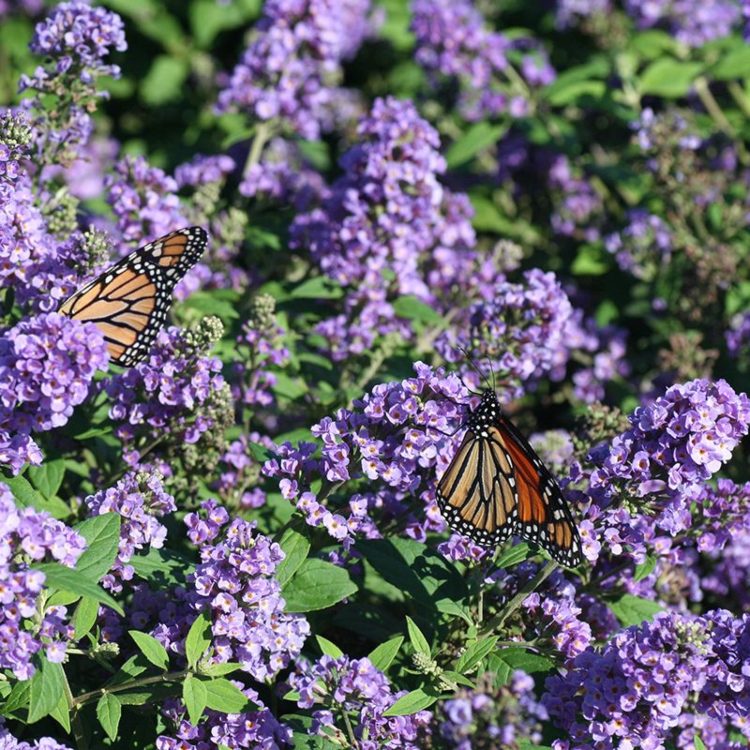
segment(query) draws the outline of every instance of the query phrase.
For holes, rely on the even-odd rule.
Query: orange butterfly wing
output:
[[[437,485],[437,499],[441,512],[451,528],[471,538],[480,545],[493,546],[514,535],[541,545],[557,562],[573,567],[582,561],[580,539],[568,507],[556,482],[527,441],[506,418],[502,417],[494,394],[484,396],[482,405],[470,416],[466,433],[459,449]]]
[[[207,234],[201,227],[190,227],[173,232],[145,245],[122,259],[63,303],[58,312],[77,320],[92,322],[101,330],[107,344],[111,361],[124,366],[132,366],[146,356],[158,332],[164,324],[171,302],[171,296],[175,285],[200,258],[207,244]]]

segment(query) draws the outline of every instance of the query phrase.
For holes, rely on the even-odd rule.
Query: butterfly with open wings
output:
[[[59,310],[61,314],[77,320],[94,323],[101,330],[107,344],[111,361],[122,366],[132,366],[145,358],[156,336],[164,323],[171,304],[173,290],[178,281],[198,262],[207,245],[207,233],[200,227],[189,227],[174,231],[139,248],[113,265],[97,278],[79,290],[63,303]]]
[[[495,546],[513,535],[538,544],[562,565],[573,567],[582,562],[581,541],[568,506],[556,481],[528,442],[504,415],[494,389],[486,389],[482,394],[480,405],[470,412],[465,424],[466,432],[461,445],[437,485],[437,501],[442,514],[451,528],[483,546]]]

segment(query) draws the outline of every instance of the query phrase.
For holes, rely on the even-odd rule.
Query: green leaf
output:
[[[327,608],[356,593],[358,589],[346,570],[326,561],[308,558],[300,566],[296,572],[282,589],[282,596],[286,599],[286,612],[308,612]]]
[[[344,655],[343,651],[331,641],[319,635],[316,635],[316,640],[323,654],[335,658],[339,658]]]
[[[411,715],[427,708],[435,703],[440,695],[425,691],[422,687],[418,689],[411,691],[400,698],[383,713],[384,716],[394,716]]]
[[[149,664],[139,651],[127,660],[123,664],[119,671],[108,680],[107,686],[115,686],[131,680],[139,676],[148,669]]]
[[[154,106],[162,105],[179,99],[183,92],[183,85],[189,73],[189,64],[186,58],[175,57],[168,55],[157,55],[145,77],[141,80],[140,93],[141,98],[146,104]]]
[[[459,617],[465,621],[470,627],[474,624],[468,611],[463,607],[450,599],[447,598],[435,601],[435,607],[439,612]]]
[[[419,653],[429,657],[431,656],[430,646],[424,635],[414,621],[408,616],[406,616],[408,634],[411,643],[415,650]]]
[[[65,459],[57,459],[45,463],[40,466],[30,466],[26,473],[33,486],[40,492],[45,499],[51,499],[56,495],[62,483],[65,472]]]
[[[205,613],[200,613],[191,626],[185,641],[185,651],[189,667],[194,668],[207,649],[211,642],[211,623]]]
[[[112,693],[105,692],[99,700],[96,709],[96,714],[100,724],[109,738],[113,741],[116,739],[119,725],[122,713],[122,706],[116,695]]]
[[[553,91],[547,93],[547,100],[554,106],[560,107],[575,103],[582,99],[589,97],[592,99],[600,99],[604,96],[608,89],[604,81],[598,80],[585,80],[581,81],[572,81],[563,86],[557,85]]]
[[[634,573],[634,581],[638,582],[649,576],[653,571],[656,565],[657,560],[655,556],[649,554],[644,561],[636,565]]]
[[[459,658],[455,666],[455,671],[463,673],[467,673],[476,668],[479,664],[495,647],[499,639],[495,636],[491,636],[482,639],[470,645]]]
[[[662,58],[650,63],[641,76],[639,82],[640,93],[644,95],[653,95],[668,98],[679,98],[685,96],[689,91],[692,83],[702,70],[702,63],[680,61],[670,58]]]
[[[30,698],[30,691],[33,678],[20,682],[16,682],[11,691],[2,705],[2,710],[0,714],[4,716],[9,716],[19,709],[28,705]]]
[[[120,615],[124,615],[124,611],[118,602],[114,600],[111,596],[96,584],[74,569],[69,568],[58,563],[46,563],[33,566],[33,568],[45,574],[45,585],[48,589],[69,592],[82,596],[90,597],[112,609]]]
[[[217,677],[226,675],[239,670],[243,668],[241,664],[233,662],[227,662],[223,663],[218,663],[207,665],[200,670],[200,674],[211,677]]]
[[[182,691],[182,699],[187,709],[190,721],[196,727],[207,705],[208,699],[208,691],[204,682],[200,680],[191,674],[188,674],[183,684]]]
[[[327,277],[319,276],[306,280],[291,290],[288,295],[288,299],[338,299],[342,297],[344,293],[340,285]]]
[[[272,389],[275,394],[291,401],[295,400],[308,393],[308,386],[301,378],[297,377],[293,378],[283,372],[275,373],[276,381]]]
[[[607,254],[599,247],[591,245],[583,245],[579,249],[571,266],[571,272],[577,276],[599,276],[607,273],[611,266],[611,261]]]
[[[263,463],[273,457],[273,453],[266,447],[257,443],[250,442],[247,444],[248,450],[254,459],[259,463]]]
[[[461,673],[451,670],[443,670],[442,677],[453,682],[457,685],[463,685],[472,688],[476,687],[473,681]]]
[[[55,519],[64,519],[71,515],[70,509],[60,498],[45,499],[43,495],[33,487],[29,481],[22,476],[2,477],[1,481],[9,486],[18,506],[22,508],[31,507],[41,511],[49,512]]]
[[[368,654],[368,658],[375,667],[382,672],[386,672],[394,660],[398,653],[404,640],[404,636],[398,635],[379,645]]]
[[[505,550],[500,556],[495,563],[495,568],[500,569],[504,569],[509,568],[526,560],[530,552],[530,548],[527,543],[523,542],[512,546]]]
[[[663,56],[665,52],[672,54],[672,55],[679,54],[680,48],[680,43],[675,40],[671,35],[664,31],[656,29],[649,29],[636,34],[631,38],[630,45],[631,49],[636,52],[642,57],[648,59],[654,59]]]
[[[70,710],[67,699],[64,692],[63,692],[56,706],[49,714],[53,719],[55,719],[66,732],[70,733],[71,729]]]
[[[278,542],[285,554],[285,558],[277,565],[275,576],[282,587],[288,582],[301,566],[307,557],[310,547],[310,542],[307,537],[292,527],[288,527],[284,532],[281,538]]]
[[[200,49],[207,49],[221,31],[243,26],[256,17],[259,11],[260,0],[234,0],[230,4],[218,3],[213,0],[193,0],[189,6],[191,30],[196,44]]]
[[[194,564],[186,558],[170,550],[151,548],[146,555],[134,555],[129,562],[139,577],[162,586],[184,583],[187,576],[194,571]]]
[[[534,653],[520,647],[509,647],[497,651],[496,655],[513,670],[519,669],[531,674],[540,672],[542,673],[547,672],[555,666],[553,661],[545,656]]]
[[[30,701],[29,706],[28,723],[32,724],[51,713],[57,706],[64,693],[65,678],[62,665],[57,663],[51,663],[42,655],[39,667],[31,679],[31,683],[29,697]]]
[[[480,121],[472,126],[446,150],[445,157],[448,168],[453,169],[471,160],[477,153],[494,145],[507,131],[507,125],[492,125],[484,121]]]
[[[87,596],[83,596],[80,600],[73,615],[72,622],[75,629],[75,641],[81,640],[85,635],[89,633],[94,626],[98,615],[99,605],[97,600]]]
[[[228,323],[239,318],[236,301],[232,299],[223,299],[218,296],[215,291],[211,292],[199,292],[193,293],[182,303],[184,307],[198,312],[204,315],[214,315],[220,318],[223,322]]]
[[[118,551],[120,535],[121,518],[119,514],[114,512],[111,512],[89,518],[74,526],[75,531],[83,536],[87,543],[87,547],[78,560],[75,570],[94,582],[98,582],[111,568]]]
[[[623,626],[639,625],[645,621],[649,621],[659,612],[663,611],[663,608],[656,602],[625,593],[619,600],[607,603],[609,607]]]
[[[508,683],[510,679],[513,670],[507,662],[506,662],[496,654],[490,654],[487,659],[487,668],[488,672],[496,675],[495,686],[500,687]]]
[[[437,325],[443,322],[442,316],[432,307],[414,296],[408,295],[397,298],[393,303],[393,308],[396,314],[401,317],[409,320],[413,320],[424,324]]]
[[[748,77],[750,73],[750,46],[746,44],[741,45],[722,56],[716,64],[710,69],[710,73],[713,78],[717,80],[729,80]]]
[[[169,664],[169,656],[166,650],[163,646],[157,639],[150,635],[136,630],[130,630],[129,633],[146,659],[158,668],[166,671]]]
[[[229,714],[239,713],[248,708],[249,704],[247,697],[243,694],[241,690],[228,680],[221,678],[209,680],[201,680],[206,690],[206,706],[214,710]]]
[[[695,750],[706,750],[706,746],[704,742],[702,740],[699,735],[696,734],[694,737],[694,746]]]

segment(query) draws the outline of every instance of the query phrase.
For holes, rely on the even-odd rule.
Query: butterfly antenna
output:
[[[481,381],[488,382],[486,377],[480,370],[470,355],[467,349],[459,345],[455,345],[462,353],[470,365],[478,375]],[[464,383],[465,386],[469,392],[475,395],[482,395],[470,388]]]
[[[492,362],[492,359],[488,354],[487,359],[491,375],[491,383],[493,392],[497,393],[496,378]]]

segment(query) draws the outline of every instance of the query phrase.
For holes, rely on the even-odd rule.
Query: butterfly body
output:
[[[77,320],[92,322],[101,330],[107,344],[111,361],[122,366],[132,366],[146,356],[158,332],[165,323],[175,285],[200,258],[207,246],[207,233],[200,227],[190,227],[175,231],[145,245],[123,258],[97,278],[71,296],[60,308],[60,313]]]
[[[539,545],[549,552],[554,559],[567,566],[575,566],[582,561],[580,538],[567,505],[555,480],[526,440],[503,414],[495,392],[489,389],[483,392],[481,402],[469,415],[465,423],[466,433],[453,459],[438,483],[437,498],[441,512],[451,528],[485,546],[495,546],[514,534]]]

